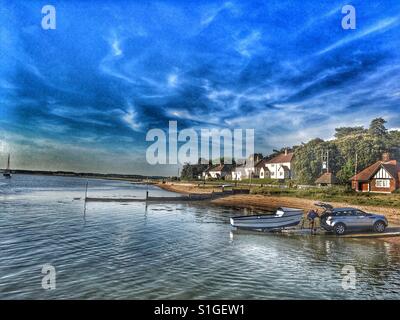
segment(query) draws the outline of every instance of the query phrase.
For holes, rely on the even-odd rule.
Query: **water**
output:
[[[156,299],[160,298],[173,299],[343,299],[400,299],[400,248],[396,245],[377,240],[329,239],[318,237],[291,237],[279,235],[262,235],[232,234],[228,218],[244,212],[203,204],[151,204],[146,208],[145,203],[88,203],[86,217],[83,216],[83,199],[86,180],[75,178],[14,175],[12,179],[0,179],[0,299]],[[101,180],[89,180],[89,196],[144,197],[147,187],[124,182]],[[56,290],[47,291],[41,288],[42,276],[41,269],[44,264],[52,264],[56,269]],[[341,270],[344,265],[353,265],[356,270],[356,289],[343,291]],[[150,195],[172,195],[151,185],[149,189]]]

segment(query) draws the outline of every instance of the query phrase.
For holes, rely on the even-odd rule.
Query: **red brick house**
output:
[[[365,169],[356,175],[351,178],[352,188],[353,189],[358,192],[366,192],[389,193],[393,192],[400,188],[400,162],[396,160],[390,160],[389,154],[384,154],[382,161],[379,161]]]

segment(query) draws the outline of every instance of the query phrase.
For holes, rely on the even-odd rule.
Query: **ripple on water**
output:
[[[11,190],[9,185],[0,185],[0,207],[0,297],[10,299],[52,299],[63,298],[102,299],[156,299],[160,298],[183,299],[282,299],[286,298],[295,299],[387,298],[400,299],[399,248],[394,245],[375,241],[360,241],[349,239],[334,239],[328,240],[316,237],[290,237],[275,235],[230,235],[229,216],[242,214],[237,210],[199,204],[151,204],[146,207],[143,203],[131,203],[123,205],[116,203],[88,203],[85,218],[83,214],[83,201],[72,201],[77,197],[82,197],[83,180],[51,177],[51,181],[43,178],[16,175]],[[89,182],[94,185],[90,193],[102,196],[132,196],[141,197],[146,190],[145,186],[98,180]],[[57,290],[46,292],[41,287],[41,265],[51,263],[57,269]],[[355,290],[345,292],[341,287],[341,270],[344,265],[353,265],[357,272],[357,286]],[[150,191],[160,195],[168,193],[151,187]]]

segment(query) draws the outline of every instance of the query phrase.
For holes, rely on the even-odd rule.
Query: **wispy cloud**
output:
[[[130,105],[123,115],[122,114],[122,119],[124,123],[128,125],[133,131],[140,131],[141,129],[141,125],[138,119],[138,117],[137,113],[134,109],[133,106]]]
[[[386,18],[381,20],[365,29],[360,31],[353,35],[344,38],[338,41],[318,52],[318,55],[323,54],[340,47],[349,43],[355,41],[372,34],[379,32],[384,32],[398,25],[399,17],[392,17]]]
[[[118,39],[114,39],[112,43],[113,52],[114,56],[119,56],[123,54],[122,50],[120,48],[120,44]]]
[[[243,2],[206,0],[200,3],[168,1],[152,4],[137,2],[108,2],[100,0],[95,5],[76,6],[77,0],[66,1],[63,8],[66,29],[44,34],[33,17],[26,13],[36,11],[34,4],[18,0],[2,8],[0,35],[4,41],[0,42],[0,123],[9,147],[33,153],[32,166],[51,163],[59,153],[58,166],[68,168],[89,168],[94,157],[74,157],[74,153],[91,147],[101,165],[95,168],[108,171],[110,167],[127,172],[139,172],[146,169],[129,165],[125,160],[115,160],[115,152],[127,153],[139,159],[146,148],[145,133],[149,128],[165,128],[172,119],[178,120],[178,128],[255,128],[257,150],[266,153],[283,145],[294,145],[315,137],[330,138],[336,126],[357,124],[366,125],[375,116],[385,116],[389,122],[387,127],[400,128],[400,55],[397,50],[400,44],[399,17],[393,14],[400,11],[400,2],[380,2],[378,11],[375,4],[364,2],[356,30],[341,31],[340,26],[340,2],[293,1]],[[69,148],[72,140],[80,149]],[[44,155],[33,158],[38,149]],[[337,49],[345,49],[345,54],[338,54]],[[14,133],[22,139],[12,139]],[[63,147],[71,151],[62,154]]]
[[[178,75],[174,73],[170,74],[169,74],[167,78],[167,82],[169,87],[176,87],[178,83]]]
[[[221,12],[225,10],[233,11],[237,10],[233,2],[224,2],[222,5],[208,10],[206,12],[203,16],[201,20],[201,24],[203,27],[207,26],[212,23]]]
[[[255,51],[260,48],[258,47],[260,46],[259,41],[261,40],[262,36],[260,31],[254,30],[253,30],[246,36],[238,40],[237,39],[236,47],[236,51],[240,53],[242,55],[246,57],[249,57],[253,54],[251,53]]]

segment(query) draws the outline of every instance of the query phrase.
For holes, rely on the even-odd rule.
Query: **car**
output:
[[[349,230],[372,230],[375,232],[380,233],[384,232],[387,226],[388,226],[388,222],[385,216],[377,214],[367,213],[359,209],[353,208],[328,208],[321,216],[321,227],[328,231],[333,231],[336,235],[341,235],[345,234]]]

